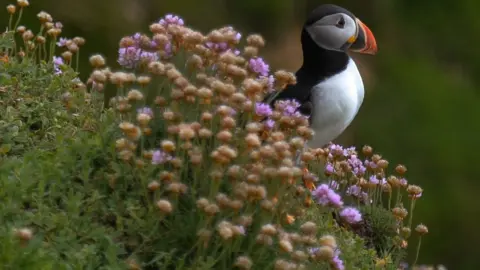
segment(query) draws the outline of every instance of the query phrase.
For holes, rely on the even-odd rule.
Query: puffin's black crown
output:
[[[346,14],[352,18],[353,19],[355,19],[355,15],[351,12],[346,9],[336,5],[330,4],[323,4],[314,9],[308,16],[304,26],[308,26],[314,23],[324,17],[330,15],[338,13],[342,13]]]

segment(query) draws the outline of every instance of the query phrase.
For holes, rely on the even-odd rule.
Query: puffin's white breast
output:
[[[362,79],[354,61],[350,58],[346,69],[339,73],[323,81],[315,86],[312,90],[312,120],[311,127],[315,132],[314,137],[308,142],[308,146],[314,148],[321,147],[338,137],[350,124],[356,115],[363,101],[364,95],[364,87]]]

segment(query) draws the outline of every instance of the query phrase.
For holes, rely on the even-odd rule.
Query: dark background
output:
[[[370,144],[393,164],[404,163],[408,168],[408,179],[426,189],[415,210],[415,223],[424,222],[431,232],[424,240],[420,258],[420,263],[431,264],[441,263],[452,269],[480,269],[480,260],[475,256],[480,254],[476,247],[480,239],[479,225],[480,213],[478,202],[480,187],[478,176],[480,165],[479,151],[480,115],[480,90],[477,86],[480,81],[480,19],[478,15],[480,4],[478,0],[443,1],[439,0],[344,0],[330,1],[349,9],[367,24],[376,36],[380,52],[375,56],[355,56],[366,85],[365,102],[353,124],[338,141],[359,146]],[[299,32],[307,12],[324,1],[276,0],[178,0],[174,1],[134,0],[32,0],[30,8],[26,10],[23,23],[37,31],[36,14],[43,9],[64,24],[64,36],[83,36],[88,40],[81,52],[84,57],[81,66],[83,79],[89,72],[87,55],[98,52],[105,55],[110,65],[116,68],[117,45],[121,37],[139,31],[147,31],[149,24],[169,12],[181,15],[189,25],[204,31],[231,24],[245,34],[252,32],[262,33],[267,39],[267,45],[263,53],[273,68],[282,68],[295,71],[301,63]],[[6,26],[7,16],[6,11],[0,18],[1,22]],[[0,0],[5,6],[13,1]]]

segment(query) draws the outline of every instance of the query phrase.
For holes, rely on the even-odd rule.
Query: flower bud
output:
[[[428,233],[428,229],[427,226],[423,225],[424,224],[420,224],[416,226],[415,231],[421,235],[424,235]]]

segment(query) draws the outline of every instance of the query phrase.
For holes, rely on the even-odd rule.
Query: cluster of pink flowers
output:
[[[344,203],[341,195],[336,192],[340,189],[340,184],[334,180],[330,180],[327,185],[326,183],[320,185],[312,192],[312,196],[317,203],[322,206],[327,207],[341,208],[339,215],[346,223],[351,224],[362,222],[362,214],[357,208],[351,207],[343,207]],[[362,176],[367,172],[366,167],[362,161],[358,157],[354,147],[345,148],[339,145],[333,144],[328,146],[327,163],[325,167],[325,174],[328,176],[333,175],[336,171],[333,161],[336,157],[340,157],[342,160],[346,160],[353,174],[357,176]],[[351,185],[346,188],[345,194],[349,196],[355,197],[361,201],[366,202],[368,201],[368,194],[362,190],[361,186],[355,185]],[[385,179],[379,179],[374,175],[368,179],[371,183],[380,185],[386,183]]]
[[[362,216],[359,210],[355,208],[351,207],[346,207],[340,211],[340,217],[344,219],[347,223],[352,224],[354,224],[359,222],[362,220]]]
[[[119,48],[118,54],[119,52],[118,63],[125,68],[135,68],[139,63],[143,62],[147,63],[158,60],[159,57],[157,52],[153,49],[157,47],[154,41],[151,41],[150,48],[145,49],[140,46],[141,36],[140,32],[135,34],[130,37],[135,41],[134,45],[122,48]],[[166,46],[165,48],[167,51],[170,47]]]
[[[137,113],[139,114],[143,113],[144,114],[150,115],[148,116],[153,117],[154,115],[152,109],[148,107],[144,107],[137,109]]]
[[[281,100],[277,101],[275,105],[277,109],[281,111],[283,115],[287,116],[300,117],[307,117],[298,112],[300,105],[298,102],[292,99],[293,100]],[[275,126],[275,121],[269,117],[273,114],[272,108],[268,103],[257,102],[255,107],[255,111],[256,115],[260,116],[265,118],[264,125],[266,129],[271,129]]]
[[[313,191],[312,192],[313,197],[319,205],[326,206],[331,206],[337,208],[341,207],[343,206],[343,202],[341,196],[334,191],[329,185],[325,184],[321,184]]]
[[[59,57],[53,56],[54,71],[54,75],[55,74],[57,75],[62,73],[62,69],[61,71],[60,66],[64,65],[64,62],[62,57]]]
[[[139,63],[147,63],[158,60],[159,56],[156,50],[158,46],[155,41],[151,41],[150,46],[144,44],[140,44],[142,35],[139,32],[131,36],[135,43],[131,46],[120,48],[118,52],[119,56],[117,61],[122,67],[132,69],[137,67]],[[168,14],[158,21],[158,23],[166,27],[170,25],[179,25],[183,27],[184,23],[183,19],[178,16],[172,14]],[[167,55],[170,55],[172,51],[172,47],[171,43],[166,43],[163,49]],[[60,43],[64,42],[61,39],[59,42]]]
[[[206,47],[214,51],[219,54],[227,52],[232,52],[236,55],[240,55],[240,51],[238,49],[234,49],[229,46],[230,45],[225,42],[213,42],[209,41],[205,43]],[[236,43],[240,42],[241,38],[242,38],[242,34],[238,32],[235,32],[235,36],[234,38]],[[233,27],[229,26],[224,29],[227,30],[234,31]]]
[[[184,24],[184,20],[180,17],[176,15],[172,14],[168,14],[166,15],[157,22],[165,27],[166,27],[169,25],[178,25],[183,26]]]
[[[270,69],[269,65],[260,57],[256,57],[258,58],[251,58],[249,61],[249,68],[256,73],[261,76],[267,77],[269,73]]]
[[[152,164],[157,165],[163,164],[172,159],[172,156],[167,153],[160,150],[156,150],[153,152],[152,159]]]

